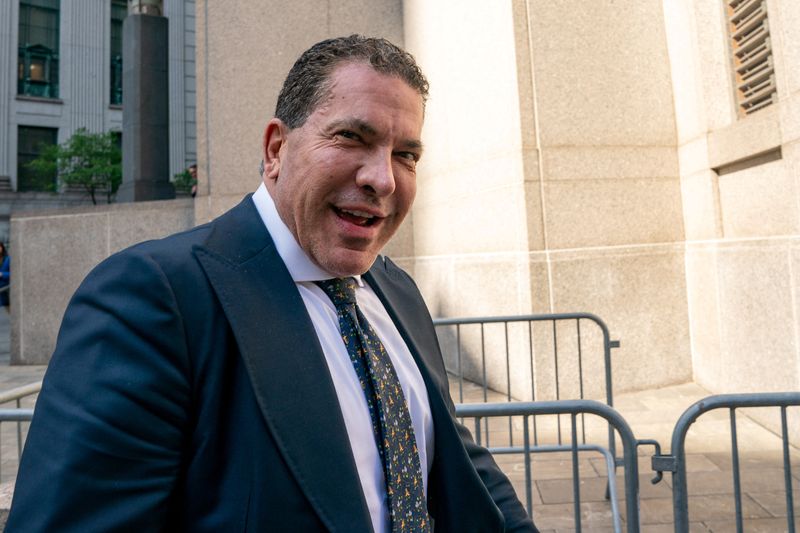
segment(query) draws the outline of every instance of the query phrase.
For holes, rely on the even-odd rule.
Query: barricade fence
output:
[[[730,471],[732,490],[731,521],[738,533],[745,530],[747,515],[743,501],[747,496],[747,483],[741,480],[739,411],[753,408],[778,410],[781,422],[780,436],[782,465],[782,482],[775,482],[774,493],[780,493],[785,505],[782,515],[786,531],[795,532],[796,473],[792,468],[792,460],[799,452],[791,443],[788,410],[800,406],[800,392],[781,393],[734,394],[710,396],[689,407],[674,426],[669,453],[662,453],[659,443],[653,440],[637,439],[626,420],[608,404],[588,399],[573,400],[515,401],[512,396],[499,403],[481,402],[456,404],[456,415],[472,430],[476,441],[490,449],[502,467],[514,466],[510,477],[529,513],[537,520],[537,510],[545,506],[543,486],[554,480],[540,476],[538,469],[553,468],[538,457],[558,457],[557,467],[569,469],[567,482],[571,483],[571,496],[560,500],[572,506],[572,523],[564,527],[581,531],[600,527],[618,532],[641,532],[639,457],[643,457],[643,445],[654,446],[655,452],[651,459],[656,482],[660,481],[663,472],[671,472],[674,531],[684,533],[690,531],[689,504],[693,497],[691,472],[687,478],[687,435],[701,416],[712,411],[727,410],[730,432]],[[9,469],[8,453],[21,454],[27,423],[33,416],[32,404],[42,385],[38,382],[0,394],[0,434],[2,441],[0,464]],[[597,481],[601,479],[607,484],[604,523],[586,513],[584,493],[589,486],[587,473]],[[496,398],[498,394],[480,382],[477,386],[479,397]],[[2,470],[3,480],[13,479],[14,472]],[[618,458],[613,452],[616,441],[621,444],[621,454]],[[14,436],[5,431],[10,422],[14,425]],[[625,505],[623,510],[615,497],[618,492]],[[547,528],[545,517],[538,524]],[[472,386],[464,380],[461,387]],[[13,408],[2,408],[9,402]],[[595,469],[587,467],[587,460]]]
[[[589,313],[554,313],[548,314],[435,319],[434,323],[446,366],[457,386],[454,402],[461,403],[481,402],[548,401],[567,399],[591,399],[604,398],[607,406],[613,406],[611,349],[619,347],[619,341],[612,340],[608,328],[601,318]],[[563,452],[566,439],[562,426],[562,417],[555,417],[557,444]],[[539,418],[533,416],[531,437],[534,446],[540,446]],[[613,459],[616,455],[612,425],[607,425],[608,452]],[[492,433],[488,431],[489,418],[484,418],[485,445],[492,447]],[[514,447],[514,432],[510,417],[507,422],[508,443]],[[582,443],[586,444],[585,422],[581,414],[580,432]],[[613,468],[609,473],[609,486],[613,475]]]
[[[775,486],[775,492],[783,491],[785,506],[786,532],[795,533],[794,486],[795,481],[792,472],[787,408],[800,406],[800,392],[784,392],[782,393],[758,393],[717,395],[708,397],[697,402],[688,408],[677,421],[672,434],[670,454],[658,454],[652,457],[652,470],[659,472],[671,472],[673,488],[672,493],[675,531],[689,531],[690,527],[686,440],[691,426],[704,414],[717,410],[728,410],[730,437],[731,482],[733,489],[735,527],[738,533],[744,532],[743,493],[743,486],[740,461],[740,446],[737,410],[753,408],[779,410],[781,422],[781,447],[783,478],[783,487]]]
[[[557,401],[458,404],[455,413],[468,423],[472,418],[475,441],[485,446],[497,457],[516,455],[522,464],[524,474],[523,489],[516,488],[530,515],[536,520],[536,513],[533,505],[535,470],[532,454],[549,453],[567,453],[571,464],[572,487],[573,527],[577,532],[583,531],[584,523],[582,518],[580,456],[593,452],[599,453],[605,462],[606,474],[609,483],[610,511],[606,527],[611,526],[616,533],[620,533],[623,527],[616,498],[616,467],[620,466],[624,473],[625,516],[626,530],[630,533],[639,531],[639,499],[637,448],[639,444],[626,421],[612,408],[600,402],[589,400],[561,400]],[[579,437],[579,426],[585,426],[586,417],[597,417],[610,426],[622,443],[623,456],[617,461],[604,446],[587,444],[585,435]],[[535,443],[533,437],[535,420],[542,417],[553,416],[560,418],[567,415],[569,439],[562,440],[560,436],[556,444]],[[494,446],[488,444],[487,428],[492,432],[492,425],[487,423],[490,419],[507,417],[518,434],[517,445],[497,439]],[[596,528],[599,524],[594,520],[588,527]]]
[[[593,399],[604,397],[608,405],[613,406],[611,349],[619,346],[619,341],[611,340],[607,325],[598,317],[589,313],[558,313],[531,315],[433,319],[446,367],[458,384],[457,402],[465,403],[465,380],[481,386],[482,402],[526,400]],[[595,379],[599,375],[605,376],[603,380]]]
[[[16,470],[23,448],[24,440],[27,434],[27,427],[33,415],[33,408],[36,397],[41,389],[42,382],[38,381],[29,384],[14,388],[4,392],[0,392],[0,482],[12,481],[16,474]],[[2,422],[14,422],[14,435],[9,435],[7,429],[8,424]],[[9,455],[15,456],[17,460],[8,460]]]

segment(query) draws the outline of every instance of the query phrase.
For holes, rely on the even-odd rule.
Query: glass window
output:
[[[125,0],[111,0],[111,20],[110,43],[110,103],[113,105],[122,105],[122,29],[123,21],[127,14],[127,6]]]
[[[59,40],[59,0],[20,0],[18,55],[18,94],[49,98],[58,98]]]
[[[27,167],[27,163],[37,158],[45,146],[57,144],[57,129],[25,126],[18,126],[17,179],[17,191],[55,191],[57,182],[55,173],[51,176],[42,176]]]

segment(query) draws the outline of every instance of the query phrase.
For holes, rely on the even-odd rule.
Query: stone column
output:
[[[175,198],[174,188],[170,182],[169,167],[169,102],[168,79],[168,21],[163,15],[163,5],[161,0],[129,0],[129,15],[123,23],[123,182],[117,194],[118,201],[123,202],[156,200]]]

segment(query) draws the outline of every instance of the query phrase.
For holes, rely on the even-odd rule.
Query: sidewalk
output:
[[[729,425],[727,411],[707,413],[693,426],[687,438],[691,532],[720,532],[735,531]],[[743,493],[743,511],[745,532],[770,532],[787,531],[780,438],[746,416],[748,410],[739,410],[739,443]],[[666,454],[669,450],[672,429],[684,409],[710,394],[695,384],[689,383],[659,389],[616,395],[615,407],[630,425],[636,437],[659,440]],[[569,453],[534,454],[532,465],[534,511],[536,523],[543,532],[574,532],[572,496],[572,467]],[[651,485],[650,456],[654,450],[648,446],[639,449],[641,531],[647,533],[673,532],[671,476],[668,472],[659,484]],[[581,508],[584,532],[612,532],[610,504],[605,500],[605,462],[599,454],[582,454],[579,460],[581,476]],[[44,374],[45,366],[8,366],[9,315],[0,309],[0,392],[40,380]],[[6,423],[0,436],[0,469],[0,528],[4,523],[10,500],[11,484],[17,468],[16,424]],[[520,457],[507,455],[498,457],[498,462],[511,479],[520,497],[524,501],[524,465]],[[605,424],[586,420],[587,437],[597,444],[607,444]],[[793,477],[795,488],[795,516],[800,517],[800,468],[796,460],[800,452],[793,447]],[[504,419],[492,425],[492,443],[497,445],[508,432],[508,422]],[[482,397],[482,388],[466,383],[465,401],[479,401]],[[617,475],[621,513],[624,519],[623,478]],[[569,442],[569,419],[562,418],[563,442]],[[548,440],[546,423],[540,426],[539,440]],[[551,422],[549,438],[554,439],[555,424]],[[454,380],[450,387],[454,392],[457,385]],[[502,395],[489,400],[503,401]]]

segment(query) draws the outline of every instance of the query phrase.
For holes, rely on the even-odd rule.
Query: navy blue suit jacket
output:
[[[7,529],[11,532],[203,531],[370,532],[371,524],[334,388],[322,351],[301,298],[250,198],[209,224],[161,240],[144,243],[110,257],[87,276],[68,306],[26,443]],[[429,480],[429,509],[437,532],[535,531],[509,483],[491,458],[454,419],[445,370],[428,311],[412,280],[390,261],[379,257],[366,278],[386,307],[415,358],[427,387],[434,423],[435,454]]]

